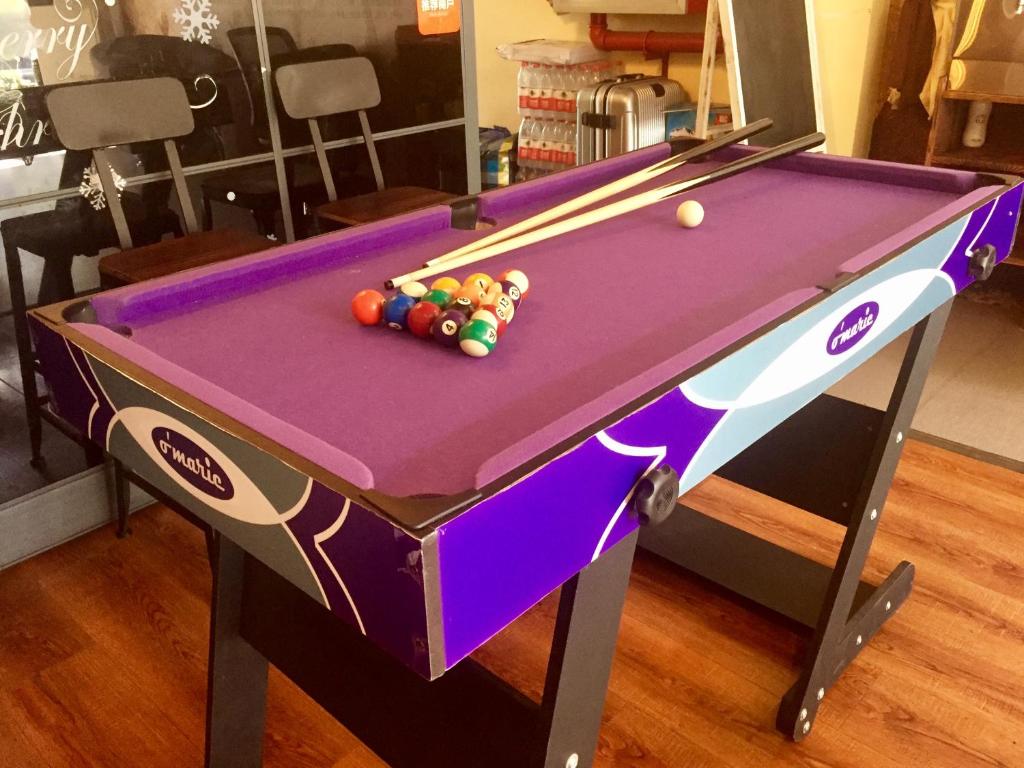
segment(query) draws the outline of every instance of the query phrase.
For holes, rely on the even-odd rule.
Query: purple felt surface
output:
[[[446,229],[440,208],[97,297],[97,311],[104,322],[128,323],[135,332],[117,350],[169,380],[188,380],[188,391],[217,406],[229,404],[231,415],[359,485],[395,495],[459,492],[495,479],[815,295],[815,285],[830,280],[845,261],[888,255],[877,244],[915,237],[964,206],[957,201],[973,183],[965,174],[914,175],[890,165],[803,157],[782,168],[760,168],[693,193],[708,212],[702,227],[685,231],[676,226],[673,200],[456,272],[456,276],[520,267],[531,277],[531,291],[493,355],[480,361],[391,330],[358,327],[347,312],[352,294],[478,236]],[[566,199],[605,179],[591,169],[584,181],[527,185],[485,204],[501,226]],[[709,170],[709,163],[685,168],[686,176]]]

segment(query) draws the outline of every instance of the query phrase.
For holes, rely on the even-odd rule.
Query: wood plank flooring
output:
[[[648,768],[793,768],[1024,768],[1024,475],[910,441],[868,566],[868,577],[877,580],[903,558],[916,562],[918,575],[913,596],[829,693],[809,739],[798,746],[784,740],[772,727],[778,701],[794,679],[804,643],[792,626],[650,556],[641,555],[634,570],[601,736],[598,766]],[[209,575],[202,535],[167,510],[155,507],[134,517],[132,538],[118,542],[108,527],[0,573],[0,768],[178,768],[202,764]],[[272,767],[377,768],[383,764],[277,672],[271,678],[265,765]],[[689,505],[825,562],[834,559],[842,529],[716,478],[688,494]],[[556,605],[552,596],[479,652],[478,658],[534,697],[539,694]]]

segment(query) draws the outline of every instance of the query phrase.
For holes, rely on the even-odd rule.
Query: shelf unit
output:
[[[926,164],[931,165],[1010,174],[1024,176],[1024,95],[951,90],[946,80],[942,85],[932,121],[926,154]],[[967,120],[970,103],[976,101],[989,101],[993,103],[985,144],[976,148],[962,146],[962,136]],[[1024,236],[1018,236],[1015,249],[1006,263],[1024,267]]]

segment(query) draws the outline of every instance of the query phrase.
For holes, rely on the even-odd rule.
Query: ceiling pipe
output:
[[[608,28],[607,13],[592,13],[590,24],[590,39],[595,48],[605,51],[641,51],[651,57],[664,57],[671,53],[699,53],[703,52],[704,35],[696,33],[677,33],[650,31],[644,32],[616,31]],[[721,39],[718,46],[721,48]]]

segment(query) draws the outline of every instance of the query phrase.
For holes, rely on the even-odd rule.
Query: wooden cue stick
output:
[[[593,190],[459,248],[425,262],[424,267],[446,262],[545,224],[636,186],[689,162],[751,137],[771,127],[774,123],[768,118],[764,118],[701,144]]]
[[[423,279],[550,239],[628,213],[750,169],[769,161],[787,156],[822,144],[825,140],[825,135],[819,132],[795,139],[776,147],[770,148],[720,167],[702,176],[662,186],[578,215],[574,217],[537,229],[448,261],[391,278],[385,282],[385,288],[389,290],[410,281]]]

